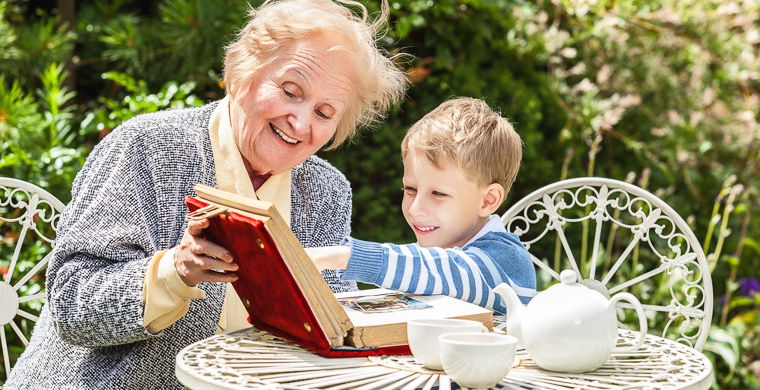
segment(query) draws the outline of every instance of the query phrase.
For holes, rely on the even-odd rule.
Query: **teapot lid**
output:
[[[545,290],[550,293],[548,298],[543,292],[538,294],[533,300],[540,297],[540,301],[551,299],[552,305],[557,304],[557,302],[572,302],[573,305],[583,302],[590,302],[586,300],[579,301],[579,298],[593,298],[593,302],[604,301],[604,295],[595,290],[588,287],[581,281],[579,281],[578,275],[573,269],[564,269],[559,275],[560,283],[554,285]],[[599,300],[596,299],[598,296]]]
[[[577,283],[577,274],[572,270],[567,269],[560,272],[560,281],[564,284],[573,284]]]

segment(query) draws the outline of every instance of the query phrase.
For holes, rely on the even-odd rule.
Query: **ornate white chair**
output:
[[[20,345],[26,346],[45,299],[44,281],[45,271],[55,239],[57,227],[64,204],[50,193],[35,185],[20,180],[0,177],[0,269],[2,276],[0,283],[0,341],[2,348],[3,374],[0,383],[6,378],[16,358],[24,348]]]
[[[517,202],[501,216],[507,231],[517,234],[528,249],[537,268],[539,291],[558,281],[560,270],[573,269],[584,284],[608,296],[623,291],[630,292],[640,300],[647,316],[650,333],[654,333],[701,350],[708,335],[713,307],[713,293],[710,273],[703,248],[686,222],[669,205],[653,194],[637,186],[617,180],[595,177],[584,177],[564,180],[540,188]],[[631,305],[619,304],[618,317],[621,326],[639,327]]]

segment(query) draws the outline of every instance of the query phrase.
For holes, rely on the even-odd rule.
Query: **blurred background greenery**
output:
[[[353,236],[369,240],[407,242],[414,239],[400,212],[401,180],[400,142],[407,127],[442,101],[453,96],[481,97],[513,122],[524,141],[524,158],[518,180],[502,210],[538,187],[568,177],[599,175],[633,182],[660,196],[687,220],[703,243],[711,267],[716,303],[710,337],[704,351],[715,364],[715,388],[760,389],[760,251],[756,239],[760,234],[760,224],[751,215],[760,215],[760,129],[757,124],[760,113],[760,7],[756,1],[727,0],[391,0],[392,23],[380,42],[387,50],[409,54],[398,64],[407,70],[414,84],[405,99],[382,124],[362,133],[352,145],[319,153],[348,175],[354,190]],[[92,146],[127,118],[144,112],[198,105],[222,97],[221,65],[224,48],[244,22],[248,3],[234,0],[64,0],[52,1],[0,0],[0,175],[20,178],[41,186],[67,203],[71,184]],[[361,0],[373,13],[378,11],[378,1]]]

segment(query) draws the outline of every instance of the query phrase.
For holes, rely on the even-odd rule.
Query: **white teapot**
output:
[[[641,304],[635,296],[626,292],[618,293],[608,299],[601,293],[577,282],[576,272],[569,270],[563,270],[560,275],[561,283],[552,286],[536,295],[527,306],[523,305],[514,290],[505,283],[501,283],[493,290],[505,300],[507,311],[507,333],[516,337],[539,367],[547,370],[571,373],[591,371],[601,366],[610,356],[612,352],[621,352],[637,350],[643,342],[647,331],[646,319]],[[628,301],[636,309],[640,326],[640,336],[634,345],[624,347],[616,345],[617,337],[617,328],[616,303],[621,300]]]

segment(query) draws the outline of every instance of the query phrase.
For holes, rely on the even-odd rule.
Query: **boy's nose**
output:
[[[409,211],[411,215],[416,216],[424,216],[426,213],[426,208],[425,201],[420,196],[416,196],[411,202],[409,206]]]

